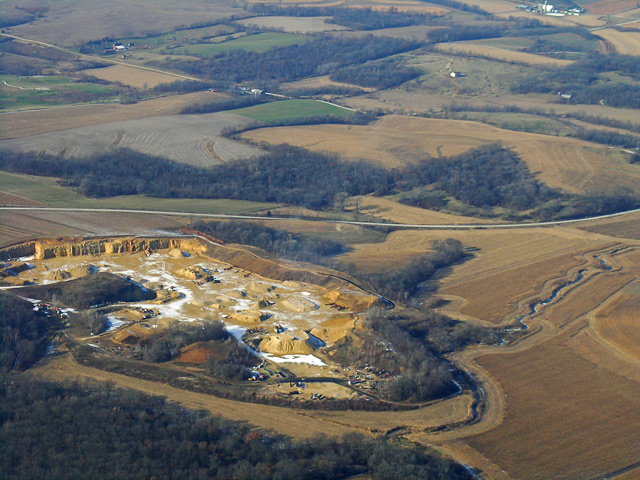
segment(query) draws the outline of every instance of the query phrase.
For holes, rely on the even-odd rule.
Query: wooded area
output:
[[[358,475],[366,475],[373,479],[424,480],[448,478],[452,480],[472,478],[461,466],[418,449],[401,447],[390,441],[351,434],[341,439],[316,438],[295,442],[283,436],[255,429],[245,424],[225,420],[169,404],[162,398],[149,396],[138,392],[84,384],[61,385],[13,376],[0,382],[0,471],[6,480],[30,478],[47,479],[91,479],[100,478],[127,479],[154,478],[158,480],[173,479],[245,479],[250,480],[285,479],[346,479]]]

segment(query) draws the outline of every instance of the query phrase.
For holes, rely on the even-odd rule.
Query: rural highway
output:
[[[509,223],[495,224],[489,223],[467,224],[413,224],[403,223],[337,220],[326,218],[306,218],[227,214],[212,214],[188,212],[161,211],[151,210],[127,209],[87,208],[41,207],[12,206],[0,206],[0,211],[20,211],[86,213],[111,213],[138,214],[208,218],[215,218],[245,220],[311,221],[367,226],[390,227],[414,229],[492,229],[525,228],[556,226],[586,222],[617,217],[640,212],[640,208],[611,214],[567,220],[523,223]]]

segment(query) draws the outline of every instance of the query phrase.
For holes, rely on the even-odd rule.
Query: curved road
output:
[[[489,223],[467,224],[414,224],[400,223],[336,220],[325,218],[309,218],[287,217],[228,214],[213,214],[151,210],[129,209],[87,208],[45,207],[10,206],[0,206],[0,211],[42,211],[84,213],[111,213],[142,214],[172,216],[184,216],[206,218],[215,218],[247,220],[277,220],[300,221],[313,221],[329,223],[337,223],[364,226],[373,226],[394,227],[416,229],[490,229],[525,228],[555,226],[585,222],[622,216],[634,213],[640,213],[640,208],[611,214],[567,220],[524,223],[511,223],[495,224]]]

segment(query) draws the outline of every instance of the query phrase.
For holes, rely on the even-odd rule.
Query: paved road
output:
[[[491,229],[524,228],[555,226],[587,222],[597,220],[617,217],[640,212],[640,208],[618,213],[569,220],[523,223],[509,223],[497,224],[489,223],[467,224],[416,224],[381,222],[357,221],[309,218],[284,217],[226,214],[212,214],[188,212],[159,211],[151,210],[123,209],[91,208],[69,208],[51,207],[1,206],[0,211],[42,211],[80,213],[117,213],[140,214],[172,216],[184,216],[206,218],[215,218],[249,220],[263,220],[312,221],[347,224],[363,226],[377,226],[416,229]]]

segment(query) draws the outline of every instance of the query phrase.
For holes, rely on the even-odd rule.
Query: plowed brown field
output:
[[[195,93],[158,98],[131,105],[112,104],[108,105],[89,105],[23,112],[14,112],[0,115],[0,139],[20,138],[38,134],[86,126],[103,124],[112,122],[145,118],[160,115],[169,115],[176,114],[186,106],[201,102],[212,101],[217,98],[223,99],[227,96],[206,92]]]
[[[130,86],[137,88],[152,88],[161,84],[174,82],[179,79],[173,76],[151,71],[130,67],[123,65],[115,65],[110,67],[85,70],[78,72],[87,75],[110,82],[115,82]]]
[[[504,422],[494,430],[468,439],[468,443],[515,478],[538,479],[561,479],[596,478],[635,463],[640,456],[640,417],[636,414],[640,404],[640,384],[598,366],[565,347],[562,343],[574,333],[570,331],[558,338],[529,350],[511,355],[487,355],[478,359],[478,363],[484,368],[501,384],[506,396],[507,412]]]

